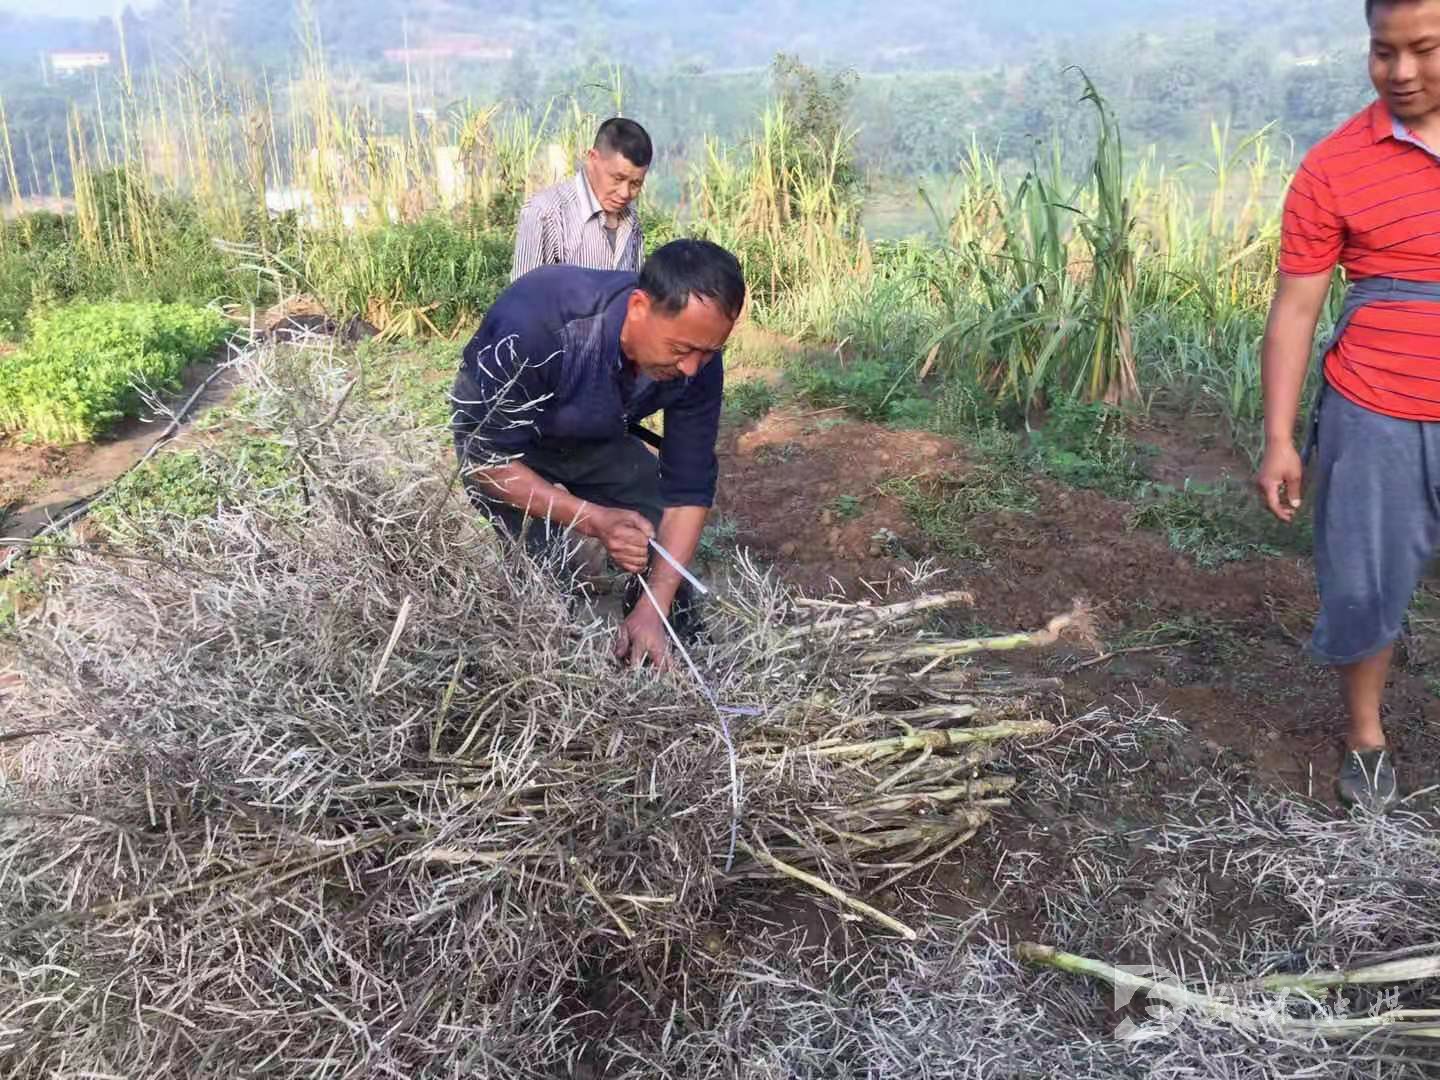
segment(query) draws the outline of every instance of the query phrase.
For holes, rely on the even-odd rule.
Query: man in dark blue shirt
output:
[[[599,540],[618,567],[645,576],[657,601],[668,614],[683,583],[666,561],[650,559],[649,542],[653,537],[683,564],[692,560],[715,495],[718,467],[715,449],[723,391],[723,349],[745,300],[745,286],[737,259],[708,241],[677,240],[652,253],[639,274],[550,265],[524,275],[499,296],[465,350],[451,399],[457,452],[476,500],[511,537],[524,536],[528,547],[537,553],[567,528]],[[645,601],[635,604],[617,638],[616,653],[634,665],[666,662],[669,642],[659,614]],[[664,412],[665,434],[658,458],[628,429],[655,412]]]

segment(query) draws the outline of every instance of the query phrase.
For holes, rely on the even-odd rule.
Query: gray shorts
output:
[[[1371,657],[1399,638],[1413,596],[1440,543],[1440,424],[1393,419],[1355,404],[1327,386],[1322,394],[1307,453],[1306,487],[1315,515],[1315,561],[1321,609],[1311,645],[1314,655],[1325,664],[1344,666]]]

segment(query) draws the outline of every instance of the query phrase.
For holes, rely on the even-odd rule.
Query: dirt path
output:
[[[1302,649],[1315,609],[1313,575],[1304,558],[1258,557],[1206,571],[1170,548],[1164,535],[1130,528],[1131,505],[1092,491],[1072,489],[1040,476],[1027,479],[1034,510],[981,512],[966,519],[962,528],[974,558],[947,558],[912,520],[894,490],[896,479],[954,486],[976,468],[961,447],[930,434],[890,430],[828,414],[773,413],[758,424],[729,431],[722,446],[721,511],[737,523],[737,542],[770,560],[786,578],[810,590],[885,593],[900,584],[902,569],[916,557],[935,555],[948,572],[945,581],[974,589],[978,602],[968,628],[981,632],[1038,627],[1078,596],[1093,603],[1108,648],[1180,643],[1154,652],[1134,652],[1072,672],[1087,657],[1062,650],[1017,662],[1067,676],[1066,701],[1072,710],[1141,699],[1180,721],[1191,733],[1181,759],[1156,765],[1184,790],[1185,757],[1211,765],[1231,760],[1256,780],[1329,800],[1341,729],[1332,675],[1309,662]],[[1408,789],[1440,784],[1440,701],[1430,687],[1440,683],[1425,667],[1440,637],[1421,619],[1409,648],[1411,660],[1396,673],[1389,700],[1389,723]],[[1244,468],[1229,449],[1194,445],[1194,433],[1179,424],[1158,429],[1156,468],[1179,487],[1187,477],[1209,483]]]

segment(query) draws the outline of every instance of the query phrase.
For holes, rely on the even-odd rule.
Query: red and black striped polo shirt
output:
[[[1291,186],[1284,209],[1279,270],[1292,276],[1330,273],[1338,262],[1352,280],[1382,276],[1422,282],[1440,282],[1440,157],[1394,119],[1379,100],[1348,121],[1307,154]],[[1359,309],[1339,345],[1325,359],[1325,376],[1332,387],[1355,403],[1385,415],[1421,421],[1440,421],[1440,305],[1424,302],[1380,302]]]

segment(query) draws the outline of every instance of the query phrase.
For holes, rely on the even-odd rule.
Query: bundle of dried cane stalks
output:
[[[963,657],[1086,632],[1081,610],[1032,635],[986,642],[939,640],[921,632],[936,610],[968,599],[954,592],[889,607],[799,600],[742,557],[695,660],[706,681],[617,672],[608,653],[609,628],[582,615],[539,569],[505,557],[409,434],[336,409],[334,385],[259,388],[256,422],[288,445],[292,483],[204,519],[156,528],[140,551],[73,550],[47,567],[47,603],[12,635],[26,687],[28,735],[8,759],[0,795],[0,1069],[5,1075],[262,1076],[461,1075],[487,1061],[551,1063],[571,1055],[595,974],[624,968],[659,995],[685,982],[683,959],[733,890],[754,890],[762,877],[823,892],[854,913],[909,938],[914,931],[872,898],[937,861],[981,829],[1019,781],[993,766],[1003,742],[1043,737],[1051,728],[1031,711],[1049,683],[982,671]]]

